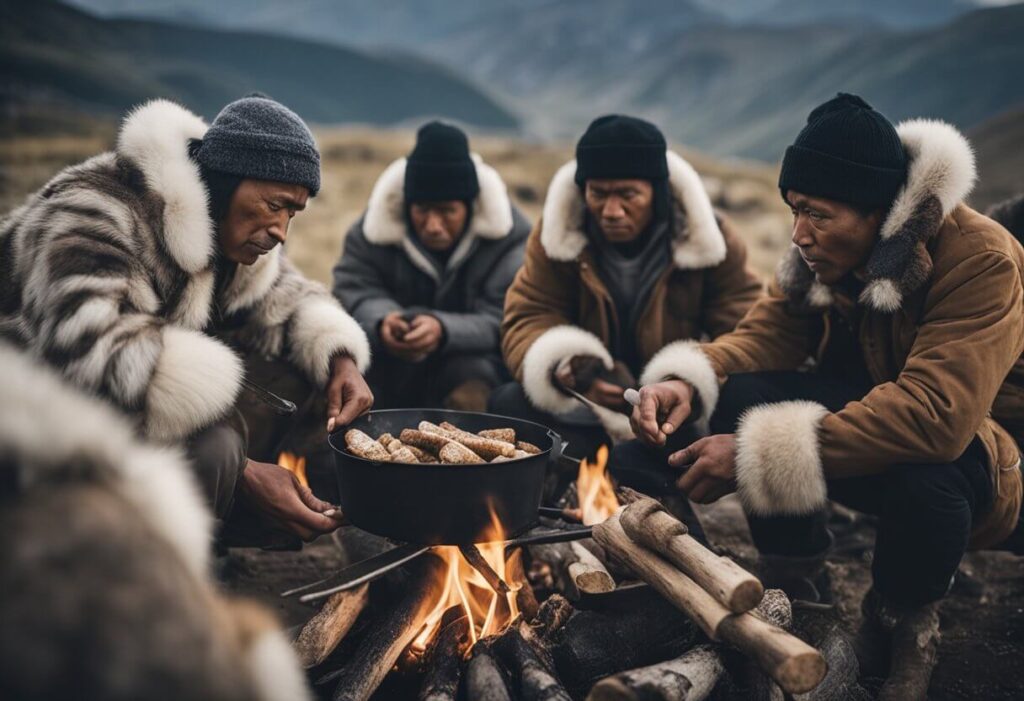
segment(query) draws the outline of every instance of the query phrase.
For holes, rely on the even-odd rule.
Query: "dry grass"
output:
[[[391,161],[409,152],[414,140],[414,132],[359,128],[318,129],[317,136],[323,156],[322,192],[310,204],[307,211],[296,218],[289,235],[288,252],[297,266],[312,278],[328,283],[331,269],[341,252],[345,232],[361,214],[376,178]],[[788,211],[777,194],[774,169],[757,164],[719,161],[688,151],[685,155],[704,177],[716,205],[728,212],[749,245],[751,263],[761,274],[769,274],[788,243]],[[25,195],[38,188],[63,166],[80,161],[113,146],[113,129],[84,136],[37,137],[0,140],[0,208],[5,212],[17,205]],[[515,202],[534,220],[540,213],[548,182],[557,168],[571,157],[571,145],[538,144],[497,137],[473,137],[473,148],[503,175]]]

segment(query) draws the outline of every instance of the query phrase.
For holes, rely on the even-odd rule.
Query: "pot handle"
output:
[[[549,457],[549,461],[552,463],[557,464],[568,444],[558,433],[548,428],[547,434],[552,441],[552,447]]]

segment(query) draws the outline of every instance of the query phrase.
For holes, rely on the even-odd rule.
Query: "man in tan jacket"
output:
[[[873,563],[873,587],[864,601],[865,624],[857,639],[863,672],[886,674],[869,653],[890,650],[889,676],[880,699],[924,699],[938,644],[937,602],[946,594],[965,550],[1021,540],[1018,523],[1021,501],[1020,446],[1024,438],[1024,250],[1003,227],[962,204],[976,177],[971,147],[955,129],[941,122],[915,119],[895,127],[858,97],[842,94],[815,109],[783,161],[779,187],[794,213],[793,248],[780,265],[769,295],[754,306],[735,331],[708,344],[676,347],[674,361],[661,363],[632,418],[641,439],[661,444],[674,427],[659,425],[661,415],[687,415],[696,396],[713,433],[669,457],[670,466],[686,469],[677,484],[693,501],[710,502],[736,489],[746,511],[767,585],[780,585],[799,597],[825,596],[828,583],[819,575],[831,539],[824,525],[828,498],[880,517]]]
[[[612,115],[595,119],[577,145],[577,158],[560,168],[549,187],[542,218],[529,236],[524,264],[507,293],[502,328],[502,351],[517,382],[497,389],[489,406],[496,413],[518,416],[553,426],[570,439],[572,453],[584,456],[608,437],[632,437],[622,392],[643,375],[646,363],[664,346],[676,340],[718,336],[732,329],[761,292],[761,283],[747,268],[745,246],[715,214],[697,173],[684,159],[666,148],[666,141],[656,126],[636,118]],[[588,397],[588,406],[571,396],[566,387]]]

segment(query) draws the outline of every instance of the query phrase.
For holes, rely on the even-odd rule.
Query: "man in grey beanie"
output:
[[[372,396],[361,374],[369,366],[369,345],[363,330],[321,286],[304,278],[282,253],[291,220],[320,189],[319,153],[310,130],[295,113],[265,96],[251,95],[227,105],[208,128],[200,118],[175,103],[156,99],[137,108],[125,118],[114,150],[64,170],[0,223],[0,334],[57,368],[69,382],[118,406],[133,420],[139,433],[153,441],[183,445],[218,519],[244,513],[256,520],[261,534],[281,530],[307,538],[335,529],[339,523],[330,504],[318,499],[289,472],[271,463],[285,438],[251,402],[238,401],[245,375],[261,382],[291,374],[305,379],[300,393],[290,396],[305,408],[322,407],[321,431],[346,424],[372,406]]]

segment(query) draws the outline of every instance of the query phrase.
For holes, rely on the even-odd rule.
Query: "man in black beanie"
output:
[[[503,352],[516,381],[498,389],[491,401],[492,412],[523,417],[556,427],[570,441],[570,450],[580,458],[590,454],[600,443],[631,437],[623,390],[658,377],[667,358],[663,348],[681,340],[720,335],[731,330],[761,292],[761,283],[746,266],[746,248],[724,220],[715,214],[698,174],[681,156],[667,149],[665,138],[655,125],[634,117],[608,114],[593,121],[577,143],[576,158],[559,169],[549,187],[543,213],[528,242],[525,263],[508,292],[503,325]],[[618,475],[633,486],[652,489],[664,487],[662,476],[642,474],[649,456],[632,454],[615,459]],[[640,471],[632,480],[626,474],[635,468]]]
[[[1024,441],[1024,249],[1003,227],[962,203],[975,181],[974,158],[966,139],[947,123],[913,119],[896,127],[859,97],[842,93],[815,109],[783,160],[779,188],[793,212],[792,248],[779,267],[769,296],[755,305],[734,332],[705,345],[669,373],[670,379],[643,388],[633,421],[639,436],[650,443],[665,440],[658,418],[698,402],[710,416],[711,435],[670,456],[669,464],[686,469],[676,486],[691,499],[708,503],[736,489],[747,514],[765,585],[784,588],[792,597],[824,601],[831,599],[824,564],[832,539],[826,527],[828,498],[880,517],[872,566],[873,586],[863,603],[864,623],[856,642],[864,675],[888,677],[879,699],[924,699],[939,643],[937,604],[948,590],[965,550],[1020,542],[1020,447]],[[729,378],[721,387],[707,378]]]
[[[375,183],[366,211],[345,236],[343,254],[334,269],[334,293],[364,328],[374,347],[377,360],[368,378],[379,408],[434,406],[483,412],[490,391],[506,377],[499,350],[499,329],[505,292],[521,262],[529,223],[511,203],[500,175],[470,151],[466,135],[455,126],[435,121],[421,126],[411,155],[392,163]]]
[[[68,381],[119,406],[147,439],[184,446],[215,515],[223,522],[243,512],[253,515],[268,538],[275,529],[308,538],[337,528],[339,520],[323,513],[332,509],[277,465],[263,406],[238,397],[245,380],[277,376],[284,365],[302,380],[303,395],[290,397],[304,406],[317,406],[318,443],[324,443],[323,428],[347,423],[369,408],[373,398],[360,374],[369,364],[369,343],[360,327],[321,286],[304,278],[282,253],[291,220],[320,189],[320,157],[310,131],[297,115],[272,99],[256,95],[228,104],[209,127],[197,116],[171,101],[155,100],[138,107],[124,119],[115,150],[64,170],[4,221],[0,233],[5,268],[0,323],[7,336],[61,371]]]

